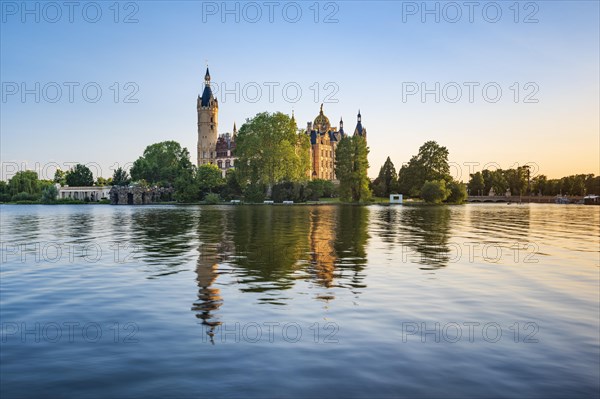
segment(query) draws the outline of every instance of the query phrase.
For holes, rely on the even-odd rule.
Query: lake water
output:
[[[1,372],[1,397],[257,397],[492,397],[598,397],[600,388],[599,298],[600,242],[600,207],[583,206],[476,204],[446,207],[406,206],[206,206],[1,206]]]

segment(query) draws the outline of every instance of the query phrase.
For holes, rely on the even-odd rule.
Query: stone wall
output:
[[[170,200],[172,196],[173,190],[172,188],[147,187],[135,186],[113,186],[109,193],[111,204],[116,205],[138,205],[149,204],[161,201]]]

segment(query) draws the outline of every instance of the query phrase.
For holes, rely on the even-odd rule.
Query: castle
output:
[[[235,123],[232,134],[227,133],[220,135],[218,133],[218,101],[213,95],[210,85],[210,75],[208,67],[205,76],[205,85],[202,96],[198,96],[197,103],[198,125],[197,166],[208,163],[217,165],[224,178],[227,170],[234,167],[235,159],[233,155],[235,149],[236,143],[235,143],[237,131]]]
[[[205,77],[205,85],[202,95],[197,98],[198,127],[197,166],[208,163],[217,165],[224,178],[228,169],[234,168],[235,160],[234,152],[236,145],[237,128],[234,122],[233,133],[218,134],[218,101],[213,95],[210,85],[210,74],[207,66]],[[340,121],[339,130],[331,125],[328,117],[324,115],[322,103],[320,111],[313,122],[308,122],[305,133],[310,136],[311,147],[310,151],[311,171],[307,171],[312,179],[336,180],[334,169],[335,163],[335,153],[338,143],[345,135],[342,118]],[[360,109],[357,116],[357,124],[353,134],[366,138],[368,133],[362,125]],[[295,118],[292,112],[292,119],[295,124]]]
[[[323,108],[323,104],[321,104],[320,112],[313,122],[308,122],[305,134],[310,134],[311,148],[311,162],[312,166],[311,179],[315,179],[336,180],[334,168],[335,164],[335,154],[338,142],[345,136],[342,117],[340,120],[340,125],[339,130],[331,125],[328,117],[324,115]],[[357,117],[357,125],[353,134],[366,138],[367,133],[361,122],[361,114],[359,109]]]

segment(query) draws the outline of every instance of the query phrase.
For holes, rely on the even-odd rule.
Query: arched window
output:
[[[230,168],[231,166],[231,162],[228,158],[225,162],[225,166],[226,168]]]
[[[216,163],[218,164],[218,168],[221,169],[222,169],[222,161],[220,160]]]

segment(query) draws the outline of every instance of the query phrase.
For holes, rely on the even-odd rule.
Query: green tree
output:
[[[600,195],[600,176],[595,176],[592,174],[588,174],[586,180],[585,184],[586,186],[586,194],[590,195],[591,194]]]
[[[253,203],[260,203],[264,201],[265,197],[265,187],[257,183],[253,184],[249,184],[244,191],[244,197],[245,201]]]
[[[549,190],[548,180],[546,176],[544,175],[538,175],[540,176],[535,176],[531,181],[531,190],[533,194],[540,195],[552,195],[550,194],[549,194]]]
[[[420,147],[417,155],[412,157],[407,165],[403,165],[399,173],[398,183],[400,193],[412,196],[418,196],[421,189],[425,181],[430,181],[443,179],[449,181],[452,179],[449,172],[450,170],[448,160],[449,153],[446,147],[440,146],[436,141],[427,141]]]
[[[485,184],[483,176],[481,172],[477,172],[470,175],[470,180],[468,184],[468,190],[470,195],[488,195],[485,192]]]
[[[225,182],[223,178],[221,172],[217,166],[213,164],[206,164],[200,165],[197,169],[197,179],[202,198],[208,193],[212,193],[224,186]]]
[[[8,202],[11,200],[11,196],[9,190],[8,183],[5,181],[0,181],[0,202]]]
[[[387,197],[398,189],[398,176],[395,168],[389,156],[388,156],[385,162],[380,169],[379,175],[378,176],[373,183],[374,193],[377,197]]]
[[[115,170],[113,174],[112,181],[113,185],[120,186],[125,186],[129,185],[130,181],[130,178],[127,172],[123,168],[119,167],[119,168]]]
[[[327,180],[321,179],[313,179],[307,183],[307,187],[306,194],[309,199],[315,201],[319,200],[319,198],[323,197],[325,193],[325,181]]]
[[[58,190],[55,185],[50,185],[46,187],[45,187],[42,192],[42,202],[47,203],[51,203],[55,201],[58,195]]]
[[[96,185],[99,186],[105,186],[112,185],[113,180],[110,178],[107,179],[100,176],[96,178]]]
[[[41,184],[35,171],[26,170],[17,172],[8,182],[8,192],[11,196],[11,197],[21,193],[25,193],[37,199],[41,194]]]
[[[496,195],[504,195],[509,187],[508,183],[506,180],[504,171],[500,169],[490,172],[490,184],[494,191]]]
[[[464,203],[468,196],[467,191],[466,185],[463,183],[455,180],[451,180],[451,181],[447,183],[447,187],[450,191],[449,196],[445,200],[446,202],[456,204],[460,204]]]
[[[200,200],[200,189],[196,175],[197,171],[195,167],[191,167],[190,169],[185,169],[181,170],[173,182],[174,194],[175,200],[179,202],[195,202]]]
[[[181,172],[185,170],[189,172],[193,168],[189,158],[189,153],[187,149],[180,146],[180,144],[174,141],[164,141],[146,147],[142,156],[135,161],[131,169],[131,178],[135,181],[143,179],[149,183],[165,187],[169,187],[173,186],[175,180]]]
[[[67,185],[72,186],[92,186],[94,182],[93,176],[91,170],[83,164],[78,164],[66,173],[66,181]]]
[[[303,181],[307,180],[310,161],[309,157],[310,141],[307,135],[297,133],[295,124],[290,117],[282,113],[269,114],[265,112],[257,114],[254,118],[247,121],[240,129],[237,136],[235,153],[238,158],[236,165],[242,181],[266,185],[269,195],[273,184],[284,181]]]
[[[369,165],[368,160],[368,156],[369,150],[363,137],[357,135],[352,137],[345,137],[339,142],[336,150],[335,169],[336,176],[340,182],[339,190],[340,198],[344,201],[360,202],[369,200],[371,196],[371,192],[369,186],[370,182],[367,173]]]
[[[423,185],[420,191],[421,193],[421,197],[428,203],[440,203],[445,200],[449,197],[451,193],[450,189],[446,187],[446,182],[443,180],[435,180],[433,181],[426,181]]]
[[[228,169],[226,172],[225,182],[225,186],[221,189],[221,197],[226,200],[235,199],[239,199],[243,192],[242,186],[239,179],[239,174],[236,169]]]
[[[523,167],[519,167],[516,169],[509,169],[504,171],[504,177],[507,183],[512,195],[522,195],[526,194],[526,190],[528,185],[528,168]]]
[[[57,169],[55,172],[53,181],[62,185],[60,186],[64,186],[66,183],[66,173],[60,169]]]

